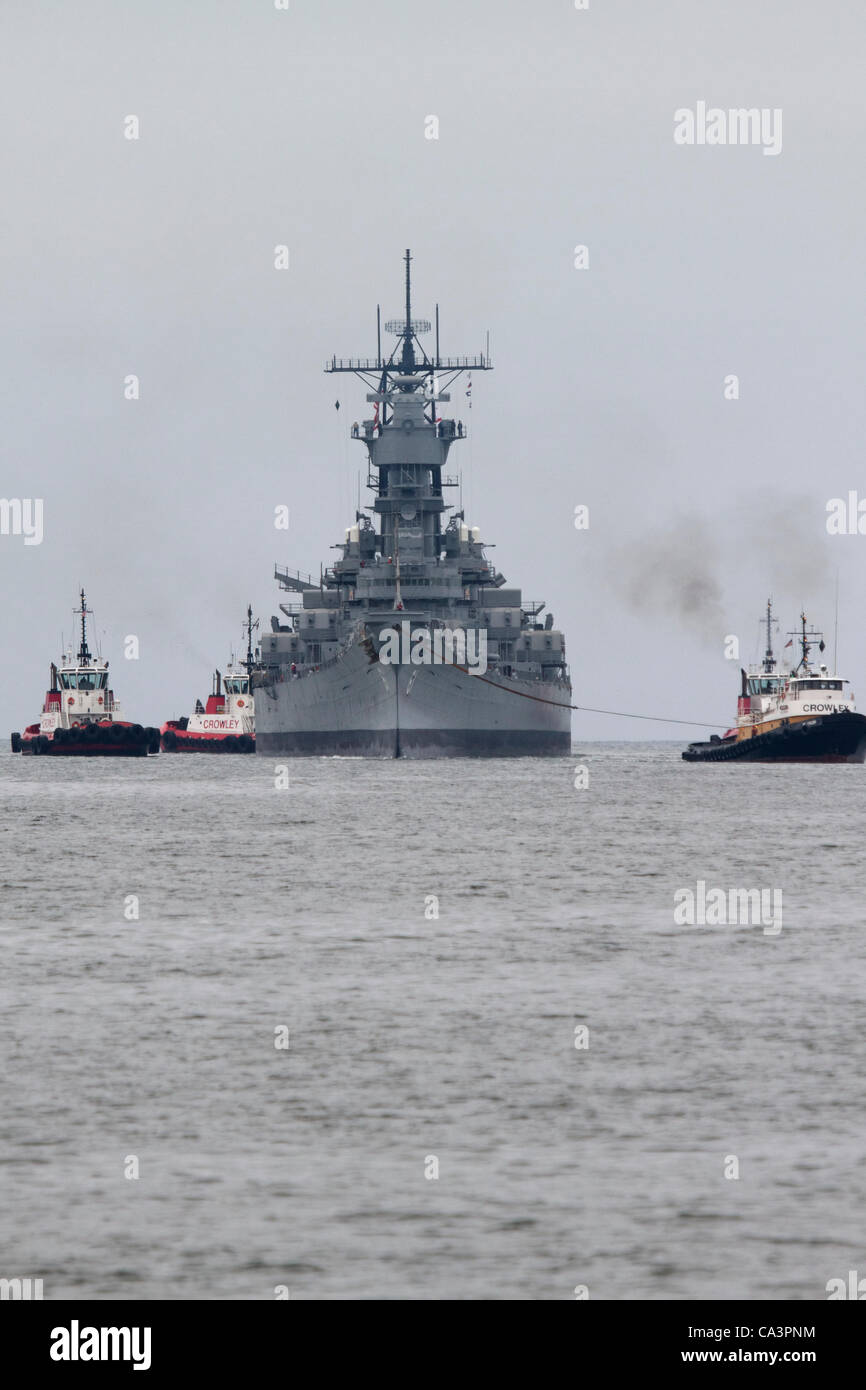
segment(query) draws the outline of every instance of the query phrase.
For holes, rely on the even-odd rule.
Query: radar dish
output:
[[[397,335],[403,335],[406,330],[406,323],[405,319],[394,319],[386,321],[384,327],[387,332]],[[431,325],[430,321],[422,319],[416,319],[411,321],[410,328],[412,333],[416,335],[425,334],[431,331]]]

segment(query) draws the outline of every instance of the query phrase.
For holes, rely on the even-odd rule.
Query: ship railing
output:
[[[286,567],[275,565],[274,576],[281,586],[297,592],[300,585],[309,588],[320,588],[319,581],[309,574],[302,574],[299,569],[293,572]]]
[[[492,369],[492,357],[482,354],[474,357],[441,357],[436,362],[428,361],[416,365],[416,371],[486,370]],[[333,357],[325,361],[324,372],[331,372],[341,370],[372,372],[381,372],[388,364],[381,360],[369,357],[348,358],[346,359]],[[393,363],[388,367],[391,372],[400,374],[400,363]]]
[[[484,354],[476,357],[451,357],[439,358],[436,364],[437,370],[477,369],[484,370],[492,368],[492,358]]]

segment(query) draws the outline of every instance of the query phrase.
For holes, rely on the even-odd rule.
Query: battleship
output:
[[[800,629],[790,632],[786,648],[797,644],[801,659],[787,672],[773,652],[772,636],[773,622],[771,599],[766,606],[766,646],[763,662],[741,672],[741,691],[738,701],[737,724],[722,736],[712,736],[708,742],[691,744],[681,755],[685,761],[737,761],[831,763],[863,763],[866,759],[866,717],[855,710],[854,696],[844,689],[850,683],[829,670],[824,662],[814,663],[810,654],[815,646],[822,655],[826,645],[820,631],[808,627],[805,613],[800,614]]]
[[[479,527],[468,524],[463,508],[445,503],[448,490],[459,487],[459,479],[447,471],[450,451],[469,437],[463,421],[445,416],[452,385],[464,376],[469,404],[472,376],[492,370],[489,350],[470,358],[440,356],[438,304],[431,353],[420,342],[433,325],[412,315],[411,253],[405,252],[405,312],[383,328],[396,339],[389,355],[383,355],[381,313],[377,306],[377,356],[329,360],[325,372],[351,374],[365,385],[371,416],[351,426],[351,438],[364,450],[371,504],[357,509],[335,561],[315,579],[277,564],[274,579],[292,599],[284,602],[261,639],[255,678],[256,752],[394,758],[561,756],[571,751],[571,687],[563,637],[542,601],[527,602],[487,558]]]

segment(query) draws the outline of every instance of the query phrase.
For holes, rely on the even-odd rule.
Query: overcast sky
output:
[[[375,308],[400,313],[403,249],[413,248],[417,315],[440,304],[443,354],[476,352],[490,329],[496,371],[474,378],[469,441],[450,456],[463,469],[468,517],[496,547],[488,555],[527,599],[544,598],[566,633],[576,703],[719,722],[734,718],[739,663],[724,659],[724,637],[736,633],[748,662],[768,592],[788,629],[801,606],[832,635],[836,572],[840,583],[839,660],[866,708],[866,536],[827,536],[826,502],[860,488],[864,498],[864,22],[853,0],[594,1],[582,12],[569,0],[291,1],[285,13],[268,0],[3,0],[0,43],[2,299],[2,497],[44,499],[43,544],[0,535],[3,737],[38,717],[48,673],[83,582],[126,714],[146,724],[188,712],[238,642],[248,600],[267,625],[279,599],[272,577],[274,561],[317,573],[350,520],[362,448],[345,437],[367,410],[360,382],[322,375],[326,356],[375,352]],[[707,106],[782,110],[782,147],[676,145],[673,112]],[[675,728],[576,714],[576,739],[678,736]],[[274,507],[290,505],[290,531],[274,530]],[[126,634],[139,636],[140,660],[122,659]],[[574,530],[574,507],[590,506],[589,531]],[[276,244],[290,247],[290,269],[274,270]],[[140,400],[124,400],[124,378],[140,377]],[[725,376],[739,376],[739,400],[725,400]],[[576,245],[589,247],[589,269],[574,269]],[[126,116],[138,116],[140,139],[124,138]],[[439,118],[439,139],[424,138],[428,116]]]

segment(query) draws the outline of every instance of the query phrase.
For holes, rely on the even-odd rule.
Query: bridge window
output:
[[[62,688],[76,690],[83,692],[90,692],[105,688],[107,681],[107,672],[83,671],[81,672],[71,672],[60,675],[60,683]]]

